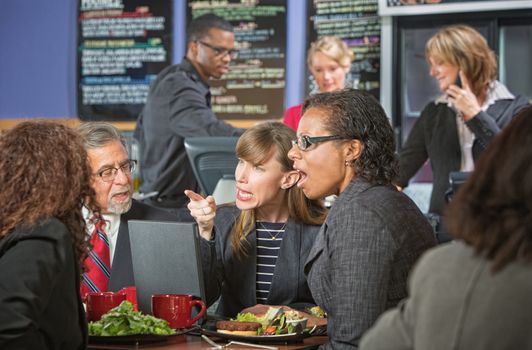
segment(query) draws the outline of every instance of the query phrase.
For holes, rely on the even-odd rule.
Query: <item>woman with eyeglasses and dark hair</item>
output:
[[[532,106],[519,113],[485,151],[476,166],[475,170],[455,196],[445,212],[448,228],[455,241],[428,252],[415,267],[409,282],[409,296],[399,307],[384,314],[362,340],[361,349],[465,349],[469,350],[486,349],[530,349],[532,345],[532,297],[532,176]]]
[[[0,135],[0,182],[2,186],[0,193],[0,348],[4,350],[15,349],[85,349],[87,340],[86,318],[79,291],[82,263],[88,252],[84,220],[81,213],[83,203],[87,203],[95,213],[99,212],[91,185],[91,171],[86,152],[76,133],[65,126],[46,122],[25,122]]]
[[[338,196],[332,206],[306,262],[305,269],[310,289],[317,304],[327,312],[329,342],[320,348],[327,349],[355,349],[363,332],[368,329],[382,312],[395,305],[407,295],[406,282],[409,271],[418,257],[427,249],[435,245],[435,239],[430,225],[414,203],[391,184],[396,174],[396,163],[393,131],[384,111],[375,98],[368,94],[357,90],[345,90],[314,95],[305,102],[297,133],[298,138],[288,155],[300,175],[297,185],[309,199],[318,199],[333,194]]]
[[[287,126],[276,122],[269,122],[259,124],[247,130],[240,138],[236,147],[236,154],[239,159],[235,174],[237,184],[236,205],[227,205],[217,208],[212,195],[205,199],[195,192],[185,191],[190,200],[188,207],[199,226],[202,242],[204,276],[208,305],[220,298],[217,313],[227,317],[233,317],[244,308],[259,304],[282,305],[294,304],[315,306],[307,284],[303,267],[319,228],[325,217],[326,211],[318,200],[308,200],[295,184],[299,178],[299,173],[292,168],[293,163],[287,156],[296,133]]]

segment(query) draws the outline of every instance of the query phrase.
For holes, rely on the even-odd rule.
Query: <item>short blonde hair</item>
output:
[[[308,52],[307,57],[307,63],[310,68],[313,58],[316,53],[320,52],[337,62],[337,63],[343,67],[349,67],[354,58],[354,54],[348,47],[340,38],[333,36],[325,36],[312,43]]]
[[[464,73],[468,80],[472,91],[477,95],[483,94],[486,90],[490,82],[496,79],[497,75],[497,60],[495,54],[488,45],[484,37],[477,30],[465,25],[452,25],[441,29],[433,36],[428,41],[425,48],[425,53],[427,60],[431,58],[445,62],[456,66]]]

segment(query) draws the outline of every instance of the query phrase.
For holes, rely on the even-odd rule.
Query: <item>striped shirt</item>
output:
[[[256,225],[257,243],[257,264],[256,287],[256,295],[257,303],[266,303],[269,294],[274,271],[285,230],[286,223],[274,223],[257,221]]]

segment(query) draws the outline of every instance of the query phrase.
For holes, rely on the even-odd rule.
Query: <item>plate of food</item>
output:
[[[280,343],[299,342],[311,335],[311,329],[307,328],[307,323],[308,319],[304,317],[298,312],[291,309],[285,310],[281,307],[268,307],[265,313],[241,312],[234,319],[228,320],[220,320],[213,323],[209,323],[201,329],[203,334],[230,340],[236,340],[248,342],[273,342]]]
[[[134,311],[133,306],[129,301],[123,301],[120,305],[112,309],[101,317],[100,321],[93,322],[89,322],[89,343],[134,344],[141,344],[163,342],[172,337],[182,333],[170,328],[167,321],[149,315],[145,315],[138,311]]]
[[[306,319],[306,323],[304,327],[305,331],[310,333],[311,336],[323,335],[326,334],[327,328],[327,315],[321,307],[317,306],[312,306],[307,303],[297,303],[293,304],[280,306],[273,306],[276,308],[281,308],[288,317],[288,320],[295,320],[292,322],[299,322],[296,320]],[[267,312],[272,306],[270,305],[259,304],[243,309],[240,313],[251,313],[259,317],[267,313]]]

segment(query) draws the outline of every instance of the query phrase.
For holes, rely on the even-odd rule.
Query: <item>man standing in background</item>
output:
[[[158,195],[147,200],[149,204],[164,208],[183,208],[189,200],[184,194],[184,189],[198,190],[198,185],[185,151],[184,142],[185,137],[208,136],[240,136],[244,130],[235,128],[216,117],[211,108],[211,96],[208,83],[209,78],[219,78],[229,70],[229,64],[235,54],[233,26],[222,18],[212,14],[207,14],[196,18],[191,22],[187,32],[187,55],[180,64],[168,67],[161,71],[152,85],[144,108],[137,121],[135,133],[135,138],[139,141],[141,152],[141,175],[142,183],[139,192],[146,193],[157,191]]]

